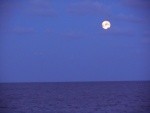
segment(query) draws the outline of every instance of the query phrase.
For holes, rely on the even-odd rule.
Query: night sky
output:
[[[150,80],[150,7],[150,0],[0,0],[0,82],[42,82],[87,81],[105,81]],[[111,25],[110,29],[104,30],[101,25],[104,20],[110,21]]]

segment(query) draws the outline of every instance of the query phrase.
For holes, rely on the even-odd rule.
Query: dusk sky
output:
[[[72,81],[105,81],[150,80],[150,0],[0,0],[0,82],[49,82]],[[111,22],[111,27],[106,30],[102,28],[102,23],[105,19]]]

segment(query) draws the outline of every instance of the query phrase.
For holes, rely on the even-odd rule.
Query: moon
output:
[[[102,27],[103,29],[107,29],[110,28],[111,25],[109,21],[103,21],[102,23]]]

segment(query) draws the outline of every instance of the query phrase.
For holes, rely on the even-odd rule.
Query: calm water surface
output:
[[[0,86],[0,113],[150,113],[150,82],[148,81],[146,82],[81,82],[47,83],[1,83]]]

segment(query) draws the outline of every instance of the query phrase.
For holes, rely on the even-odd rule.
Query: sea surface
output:
[[[37,83],[0,83],[0,113],[150,113],[150,81],[130,81],[128,82],[71,82]]]

